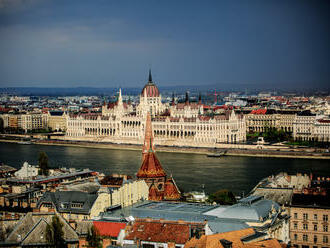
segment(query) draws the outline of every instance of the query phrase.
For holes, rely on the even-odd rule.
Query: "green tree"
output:
[[[48,175],[49,173],[48,161],[48,157],[46,153],[45,152],[41,152],[40,151],[38,160],[39,164],[40,172],[42,175]]]
[[[54,217],[53,215],[52,222],[49,224],[47,224],[46,231],[46,237],[47,241],[51,244],[56,248],[60,248],[65,247],[64,233],[63,230],[63,224],[60,220],[60,219],[56,214]]]
[[[233,193],[230,191],[226,189],[223,189],[209,195],[208,201],[211,203],[215,202],[222,205],[231,205],[236,203],[236,199]]]
[[[4,131],[4,122],[2,118],[0,116],[0,133],[3,133]]]
[[[98,232],[94,226],[95,225],[93,225],[88,232],[86,239],[86,240],[88,243],[89,247],[97,248],[101,248],[102,246],[101,240],[102,240]]]

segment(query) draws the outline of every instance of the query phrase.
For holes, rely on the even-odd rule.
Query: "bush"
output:
[[[209,195],[208,202],[212,203],[215,202],[222,205],[231,205],[236,203],[236,199],[233,193],[230,191],[226,189],[223,189]]]

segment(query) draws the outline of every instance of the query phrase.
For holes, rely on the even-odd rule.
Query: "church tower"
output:
[[[159,161],[155,153],[153,142],[153,137],[151,120],[151,116],[148,111],[147,118],[145,128],[145,136],[142,153],[142,164],[136,176],[140,179],[144,179],[150,188],[154,184],[159,192],[164,190],[164,186],[166,179],[166,174]]]
[[[145,128],[145,137],[143,146],[142,151],[142,163],[140,168],[137,174],[137,178],[145,180],[145,181],[149,187],[149,200],[177,200],[181,198],[180,192],[175,183],[173,178],[171,177],[167,179],[167,175],[162,166],[155,153],[152,128],[151,117],[150,113],[148,111],[147,118]]]

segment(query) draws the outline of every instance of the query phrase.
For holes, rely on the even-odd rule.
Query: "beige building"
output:
[[[49,111],[48,114],[47,119],[48,117],[48,128],[52,130],[53,131],[65,131],[66,129],[67,120],[67,116],[65,112],[61,111]]]
[[[3,120],[4,124],[4,128],[8,127],[15,128],[20,128],[24,130],[25,131],[36,130],[45,129],[47,126],[47,115],[42,113],[28,113],[24,114],[5,114],[0,116]]]
[[[171,107],[167,106],[161,102],[161,96],[157,87],[152,81],[151,74],[149,74],[149,80],[142,90],[140,97],[140,102],[135,108],[129,103],[123,103],[120,90],[117,102],[103,106],[101,115],[91,114],[72,115],[67,118],[67,129],[65,139],[74,140],[80,140],[132,144],[142,144],[145,130],[146,114],[149,111],[152,117],[152,125],[154,132],[155,144],[159,145],[176,146],[205,147],[215,147],[217,143],[238,143],[246,141],[246,126],[244,116],[233,111],[227,111],[223,114],[211,116],[203,115],[203,106],[200,101],[197,103],[190,103],[188,97],[184,104],[175,104],[173,101]]]
[[[316,120],[316,115],[312,114],[308,111],[304,111],[300,113],[296,115],[296,117],[293,124],[293,138],[296,140],[300,140],[304,141],[313,140],[314,138],[314,124]]]
[[[246,115],[247,129],[248,132],[265,132],[268,128],[272,128],[278,130],[282,130],[286,132],[293,133],[293,125],[297,115],[297,111],[287,110],[275,110],[261,109],[256,110],[252,110],[251,113]]]
[[[144,180],[129,180],[124,182],[122,186],[116,189],[114,189],[110,190],[108,194],[109,194],[108,198],[109,200],[110,206],[116,205],[120,205],[123,207],[129,206],[142,200],[144,200],[148,199],[149,189],[148,185],[146,184]],[[101,188],[100,190],[104,191],[105,190]]]
[[[330,119],[319,119],[315,121],[314,126],[314,135],[313,135],[315,139],[316,140],[320,142],[330,142]]]
[[[330,212],[329,205],[330,201],[329,196],[308,194],[295,194],[292,199],[292,202],[289,208],[290,210],[290,237],[291,243],[293,247],[306,248],[317,248],[330,247],[330,240],[329,223]]]
[[[76,191],[60,191],[52,192],[46,191],[37,204],[37,209],[41,212],[57,212],[64,218],[68,221],[72,220],[77,221],[81,220],[90,219],[98,216],[102,212],[106,210],[110,205],[108,194],[104,193],[96,194],[89,194],[84,192]]]

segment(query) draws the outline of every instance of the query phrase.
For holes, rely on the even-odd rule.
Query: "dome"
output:
[[[148,82],[144,87],[141,92],[142,98],[146,94],[147,97],[159,97],[160,94],[159,93],[158,87],[156,86],[152,80],[151,71],[150,69],[149,71],[149,77]]]
[[[141,93],[142,97],[144,97],[145,92],[143,91],[146,91],[146,96],[149,97],[159,97],[159,91],[157,87],[154,83],[150,83],[148,82],[144,87]]]

